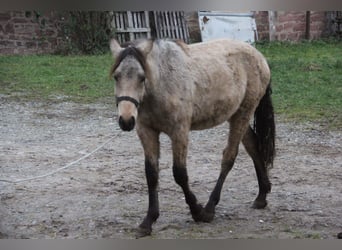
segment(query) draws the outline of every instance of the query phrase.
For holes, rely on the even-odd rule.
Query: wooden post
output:
[[[306,26],[305,35],[305,39],[309,40],[310,38],[310,27],[311,17],[311,13],[310,11],[306,11]]]

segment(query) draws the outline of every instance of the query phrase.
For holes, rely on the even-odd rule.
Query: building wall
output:
[[[39,16],[33,11],[9,11],[0,13],[0,54],[31,54],[54,53],[63,40],[60,27],[63,22],[63,17],[56,12],[49,12],[43,13]],[[284,40],[297,41],[305,38],[306,24],[306,18],[305,11],[296,11],[286,12],[282,11],[274,12],[273,21],[270,25],[269,11],[256,11],[255,15],[259,40],[275,40],[286,41]],[[315,12],[311,12],[310,31],[310,39],[318,39],[325,35],[329,30],[328,23],[327,12]],[[190,36],[190,42],[200,42],[201,38],[197,12],[187,12],[185,14]],[[274,32],[270,37],[270,26],[274,26]]]
[[[258,39],[259,40],[269,40],[269,18],[268,11],[257,11],[253,14],[255,14],[255,19],[257,27]]]
[[[305,39],[306,25],[306,11],[289,11],[291,12],[280,11],[274,12],[273,23],[270,23],[270,17],[268,11],[254,11],[257,26],[258,38],[260,40],[269,40],[273,40],[284,41],[288,40],[293,41],[299,41]],[[328,28],[328,20],[326,12],[311,11],[310,32],[310,39],[317,39],[322,37],[326,35]],[[200,32],[198,22],[198,17],[197,13],[187,14],[187,19],[189,26],[190,34],[197,38],[199,36],[200,38]],[[274,34],[270,35],[270,26],[272,27],[274,24]]]
[[[52,53],[56,50],[61,39],[60,28],[59,30],[60,17],[57,13],[53,12],[38,14],[32,11],[12,11],[8,12],[0,12],[0,54],[33,54]]]
[[[297,41],[305,39],[306,27],[306,12],[304,11],[290,12],[286,12],[280,11],[275,13],[275,40],[285,41],[283,40]],[[327,24],[327,20],[325,12],[311,12],[310,23],[310,39],[316,39],[321,38],[326,30]]]

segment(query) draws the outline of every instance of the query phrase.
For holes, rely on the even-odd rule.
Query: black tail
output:
[[[271,88],[271,84],[269,84],[266,90],[265,94],[261,100],[255,112],[254,117],[254,131],[257,135],[259,151],[263,158],[266,167],[269,168],[273,167],[273,162],[275,155],[275,129],[274,112],[271,97],[272,92]]]

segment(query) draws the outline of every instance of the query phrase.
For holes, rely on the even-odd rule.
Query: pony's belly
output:
[[[238,108],[241,101],[233,99],[236,102],[231,101],[231,98],[226,98],[226,101],[218,101],[210,103],[202,103],[205,105],[197,105],[194,107],[194,111],[192,115],[191,124],[191,130],[201,130],[211,128],[215,126],[219,125],[226,121],[228,121]]]
[[[205,119],[194,121],[192,122],[191,126],[191,130],[202,130],[211,128],[221,124],[229,119],[228,118],[227,116],[221,116],[223,117],[219,117],[213,118],[215,117],[210,117],[209,119]]]

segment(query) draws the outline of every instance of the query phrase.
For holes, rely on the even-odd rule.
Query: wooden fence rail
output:
[[[135,11],[137,12],[129,11],[123,12],[114,12],[112,24],[114,28],[116,33],[116,37],[121,44],[125,42],[130,41],[141,38],[151,38],[151,31],[148,11]]]
[[[155,11],[153,12],[154,18],[154,24],[156,31],[157,38],[165,38],[182,39],[184,42],[189,43],[189,32],[186,23],[184,15],[184,12],[180,11],[176,12],[177,11]]]
[[[181,39],[187,43],[189,43],[189,34],[187,26],[185,21],[184,12],[160,11],[155,11],[151,12],[145,11],[125,11],[121,12],[113,12],[113,16],[112,25],[115,30],[116,37],[120,43],[130,41],[141,38],[149,38],[153,36],[157,38],[164,38]],[[149,21],[151,16],[151,22]]]

